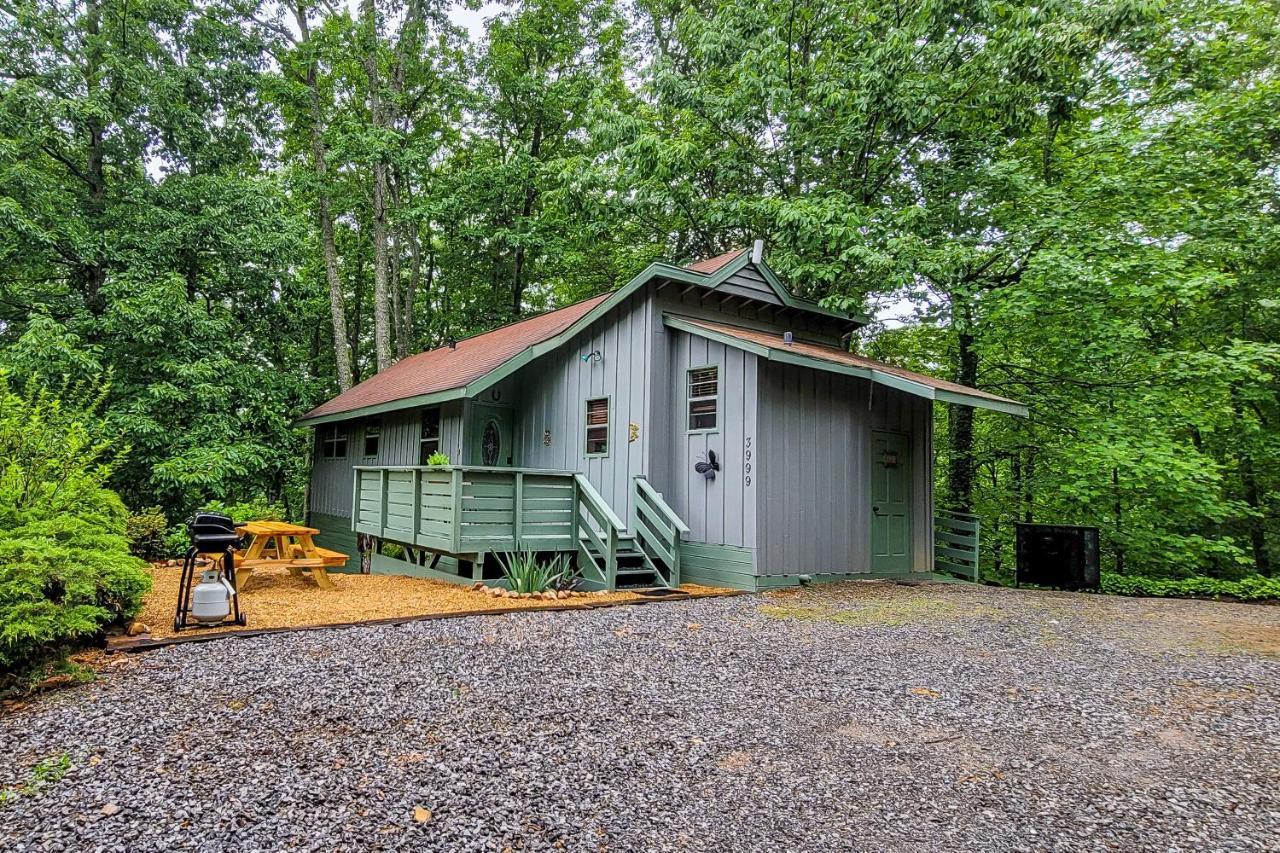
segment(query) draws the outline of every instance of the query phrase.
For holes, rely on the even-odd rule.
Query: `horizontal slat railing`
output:
[[[682,536],[690,531],[683,521],[665,502],[661,494],[656,491],[642,474],[633,478],[632,501],[634,512],[636,541],[647,553],[650,560],[659,559],[668,567],[667,583],[673,588],[680,586],[680,556]]]
[[[577,486],[574,472],[543,469],[522,469],[479,466],[355,466],[352,511],[352,530],[396,542],[459,555],[477,555],[497,551],[576,551],[578,544],[575,528]]]
[[[979,562],[980,522],[978,516],[968,513],[940,509],[935,511],[934,525],[935,535],[935,569],[957,575],[975,581],[980,580]]]

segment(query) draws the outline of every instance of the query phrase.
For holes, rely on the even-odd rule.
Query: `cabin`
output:
[[[672,586],[690,582],[752,590],[830,579],[909,576],[943,570],[977,576],[977,520],[940,512],[934,505],[933,404],[939,401],[1026,416],[1026,408],[1015,401],[850,353],[849,337],[868,318],[835,311],[795,296],[765,262],[759,244],[683,267],[656,261],[619,289],[402,360],[307,413],[298,423],[315,428],[308,517],[326,547],[361,555],[365,570],[423,575],[461,582],[500,578],[503,552],[532,551],[573,559],[587,587]]]

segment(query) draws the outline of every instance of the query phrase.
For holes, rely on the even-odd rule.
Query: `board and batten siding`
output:
[[[910,436],[911,539],[912,571],[929,571],[932,567],[932,402],[859,378],[770,362],[760,369],[760,452],[757,456],[759,536],[756,573],[762,575],[870,572],[870,442],[873,429],[900,432]]]
[[[745,450],[758,442],[756,428],[757,356],[680,331],[664,329],[666,375],[663,413],[666,444],[661,465],[655,463],[650,479],[668,503],[690,528],[686,541],[751,548],[756,545],[756,484],[754,470],[749,479],[744,467]],[[718,372],[717,428],[713,431],[692,431],[688,430],[687,371],[691,368],[717,366]],[[722,468],[711,481],[695,470],[695,464],[709,458],[708,451],[715,451]]]
[[[647,472],[650,434],[650,380],[653,316],[651,301],[644,293],[631,297],[560,348],[534,361],[515,375],[510,387],[519,400],[516,408],[517,464],[523,467],[578,471],[584,474],[622,520],[628,518],[632,477]],[[585,444],[586,400],[600,398],[609,399],[609,443],[607,455],[587,455]],[[634,422],[639,430],[635,441],[630,440],[630,426]],[[589,356],[598,350],[599,362]]]
[[[349,519],[351,512],[353,479],[353,468],[358,465],[418,465],[422,408],[416,408],[388,413],[376,418],[356,419],[340,423],[347,433],[347,455],[343,459],[323,459],[321,439],[326,427],[322,425],[314,429],[313,463],[309,507],[311,513]],[[441,450],[453,459],[460,459],[462,430],[461,401],[451,401],[441,405]],[[369,423],[381,421],[381,431],[378,452],[375,456],[363,456],[364,427]]]

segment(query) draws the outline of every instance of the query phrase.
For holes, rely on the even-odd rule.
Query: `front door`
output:
[[[908,436],[897,433],[874,431],[872,435],[870,468],[871,476],[871,569],[876,572],[907,572],[911,571],[910,496],[910,444]]]
[[[470,464],[484,466],[510,466],[514,464],[514,444],[513,413],[510,407],[477,403],[472,405],[468,443],[470,450]]]

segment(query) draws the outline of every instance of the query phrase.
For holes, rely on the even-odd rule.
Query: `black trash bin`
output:
[[[1030,584],[1068,589],[1098,589],[1100,585],[1099,554],[1099,528],[1080,526],[1018,523],[1016,527],[1016,585]]]

